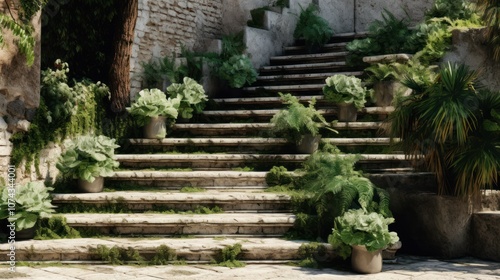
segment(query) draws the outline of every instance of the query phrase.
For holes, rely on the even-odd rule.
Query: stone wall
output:
[[[213,38],[220,38],[221,34],[222,0],[140,0],[138,18],[136,26],[131,62],[131,94],[133,95],[141,90],[142,84],[142,69],[141,62],[147,62],[151,59],[158,59],[165,56],[180,55],[182,45],[191,50],[204,50]]]
[[[34,63],[31,67],[27,66],[25,56],[19,52],[18,48],[14,43],[15,38],[10,31],[2,30],[2,32],[5,42],[4,46],[0,48],[0,148],[0,174],[5,174],[7,169],[7,165],[10,160],[10,155],[12,148],[11,144],[9,140],[13,132],[20,131],[27,131],[29,127],[29,122],[34,116],[40,101],[40,64],[41,50],[40,38],[41,26],[40,13],[34,16],[32,22],[36,42],[35,51],[35,59]],[[0,13],[9,13],[5,1],[0,2]],[[11,5],[11,12],[16,18],[17,10]]]

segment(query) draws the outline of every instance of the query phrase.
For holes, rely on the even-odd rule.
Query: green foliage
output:
[[[314,107],[316,101],[314,99],[310,102],[308,108],[299,102],[298,98],[289,94],[284,94],[280,93],[281,98],[283,103],[288,104],[287,109],[279,111],[272,117],[271,122],[273,125],[272,131],[277,135],[282,135],[291,142],[299,143],[305,134],[310,134],[313,136],[319,135],[319,129],[323,123],[323,125],[328,125],[323,117]]]
[[[139,252],[131,247],[128,247],[127,249],[116,246],[116,245],[111,248],[104,245],[98,245],[95,249],[93,248],[90,250],[92,254],[95,254],[100,260],[108,262],[113,265],[122,265],[128,262],[135,262],[141,264],[145,264],[145,260],[139,253]]]
[[[12,188],[4,188],[1,193],[0,200],[0,219],[7,219],[11,222],[15,221],[16,227],[16,231],[32,228],[36,223],[39,218],[49,218],[54,211],[54,207],[51,203],[51,197],[48,191],[53,190],[52,188],[47,188],[40,182],[30,182],[16,187],[14,192]],[[11,215],[9,208],[15,208],[13,215]]]
[[[336,103],[353,103],[355,107],[359,109],[363,108],[366,101],[366,96],[371,95],[371,90],[367,89],[361,85],[361,80],[354,76],[350,76],[339,74],[330,77],[326,79],[326,84],[323,88],[323,92],[327,100]]]
[[[273,6],[282,7],[282,8],[289,7],[289,0],[276,0],[273,4]]]
[[[48,0],[20,0],[21,8],[21,19],[23,22],[27,22],[31,20],[35,14],[39,11],[47,4]]]
[[[453,20],[458,19],[462,19],[467,20],[477,16],[472,5],[470,1],[466,0],[436,0],[434,4],[431,9],[427,11],[425,15],[427,19],[434,18],[442,18],[446,17]]]
[[[275,166],[271,168],[271,169],[266,175],[266,182],[268,186],[278,186],[288,185],[292,183],[293,182],[293,178],[286,168],[282,166]]]
[[[206,190],[207,189],[197,187],[185,186],[187,187],[182,187],[179,191],[183,193],[190,193],[201,192],[205,192]]]
[[[320,266],[318,259],[324,259],[327,253],[327,249],[324,245],[319,243],[314,242],[312,243],[305,243],[300,246],[298,251],[299,255],[302,260],[299,262],[299,266],[304,267],[315,268],[319,268]]]
[[[500,164],[499,141],[499,134],[491,126],[490,121],[496,122],[494,112],[500,111],[500,94],[487,91],[478,92],[475,88],[477,73],[462,65],[448,63],[439,72],[437,77],[430,83],[420,83],[412,79],[405,79],[402,83],[414,91],[411,95],[398,100],[396,110],[390,115],[392,136],[401,138],[400,147],[405,153],[416,159],[423,154],[426,167],[437,175],[439,192],[461,196],[477,195],[481,189],[493,186],[497,179]]]
[[[179,96],[175,98],[167,98],[165,94],[161,90],[157,89],[144,89],[139,92],[135,97],[130,108],[127,108],[127,111],[132,115],[136,116],[140,124],[146,124],[149,119],[153,117],[163,116],[175,120],[178,116],[178,111],[182,97]]]
[[[249,58],[245,55],[234,55],[225,61],[224,61],[217,71],[217,75],[222,79],[228,82],[228,85],[233,88],[240,88],[247,84],[250,84],[256,81],[257,75],[258,75],[251,62]]]
[[[115,139],[111,139],[105,136],[84,135],[79,137],[74,141],[70,143],[66,150],[61,156],[56,166],[61,172],[70,176],[85,180],[92,183],[96,177],[112,175],[113,169],[118,167],[119,163],[114,158],[114,150],[120,146],[115,144]]]
[[[243,53],[246,49],[247,48],[243,40],[244,39],[244,35],[243,31],[238,33],[229,35],[222,36],[222,51],[220,56],[223,60],[227,60],[233,56],[243,54]]]
[[[175,250],[171,248],[166,245],[160,245],[156,250],[155,256],[153,256],[153,257],[149,262],[150,265],[165,265],[178,262],[179,261]]]
[[[500,6],[497,0],[480,0],[476,2],[478,6],[482,12],[482,19],[487,27],[486,34],[487,42],[491,49],[495,60],[500,60],[500,12]]]
[[[0,14],[0,30],[5,29],[10,31],[18,38],[15,41],[15,43],[19,49],[20,52],[26,56],[26,62],[28,66],[32,66],[34,62],[35,56],[34,50],[35,44],[35,40],[33,36],[33,29],[31,25],[27,24],[21,24],[17,23],[14,19],[4,14]],[[2,47],[4,43],[3,33],[0,33],[0,47]]]
[[[191,119],[194,113],[201,113],[205,107],[205,103],[208,99],[202,86],[192,79],[188,77],[184,77],[182,84],[178,83],[174,83],[167,88],[167,92],[169,96],[173,99],[180,98],[180,104],[178,110],[178,112],[182,118]]]
[[[180,82],[182,78],[188,74],[184,72],[184,68],[176,67],[175,61],[175,57],[170,58],[169,56],[164,56],[161,60],[157,61],[152,60],[147,63],[140,63],[143,68],[143,76],[145,80],[147,87],[152,88],[161,88],[164,78],[173,83]]]
[[[239,243],[237,243],[233,245],[228,245],[222,249],[221,250],[218,257],[217,261],[217,265],[231,268],[238,267],[242,267],[246,265],[242,262],[238,260],[238,258],[241,253],[242,245]]]
[[[306,45],[311,46],[320,46],[328,42],[333,35],[333,30],[329,26],[328,22],[324,19],[317,15],[318,8],[315,4],[310,4],[305,10],[301,7],[301,12],[293,35],[295,39],[305,38]]]
[[[329,236],[328,241],[339,254],[339,255],[345,259],[351,254],[351,246],[356,245],[365,246],[368,251],[375,251],[383,249],[389,245],[395,243],[400,240],[395,232],[389,232],[388,225],[394,222],[394,218],[386,218],[382,215],[374,212],[367,212],[363,209],[351,210],[345,212],[342,216],[335,218],[335,226],[331,235]]]
[[[65,217],[56,215],[48,219],[41,220],[39,228],[36,231],[35,238],[33,239],[40,240],[58,239],[75,238],[81,238],[80,234],[77,230],[73,228],[68,225]]]
[[[367,83],[372,84],[374,84],[378,82],[385,81],[397,80],[399,75],[397,67],[400,64],[396,63],[387,64],[381,63],[377,63],[365,68],[365,72],[368,72],[369,78],[368,76]]]

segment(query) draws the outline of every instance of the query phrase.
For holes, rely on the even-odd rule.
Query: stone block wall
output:
[[[191,50],[204,50],[213,38],[219,38],[222,34],[222,0],[140,0],[138,18],[136,26],[131,62],[131,94],[132,96],[142,89],[142,69],[141,62],[147,62],[153,59],[158,59],[165,56],[180,55],[182,45]]]

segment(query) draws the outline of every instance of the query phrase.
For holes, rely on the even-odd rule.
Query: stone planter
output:
[[[382,271],[382,256],[381,251],[383,250],[379,250],[372,252],[368,251],[365,246],[354,245],[352,246],[351,263],[352,269],[356,272],[366,274],[377,273]]]
[[[394,81],[380,81],[382,82],[378,82],[373,86],[374,90],[374,94],[375,104],[379,107],[384,107],[391,106],[394,96],[400,84],[398,82]]]
[[[316,135],[318,136],[313,136],[310,134],[306,134],[308,135],[304,135],[300,142],[296,145],[296,149],[297,153],[304,154],[311,154],[315,152],[318,148],[321,137],[322,136]]]
[[[403,242],[399,241],[394,244],[390,244],[387,248],[382,251],[382,256],[383,260],[395,260],[396,258],[395,253],[402,247],[402,243]]]
[[[97,193],[102,192],[104,183],[104,178],[102,177],[97,177],[93,182],[89,182],[85,180],[80,179],[77,181],[77,185],[80,192],[87,193]]]
[[[349,103],[351,104],[343,103],[339,103],[338,106],[338,121],[343,122],[355,122],[357,119],[357,110],[353,103]]]
[[[149,123],[144,126],[144,137],[150,139],[161,139],[165,138],[166,134],[166,117],[160,116],[156,117],[151,118]]]

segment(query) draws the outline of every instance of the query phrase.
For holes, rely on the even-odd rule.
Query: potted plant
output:
[[[297,97],[287,94],[279,93],[284,104],[288,104],[288,108],[280,111],[273,116],[271,120],[273,127],[272,131],[278,135],[283,135],[287,140],[296,144],[298,153],[313,153],[318,147],[320,139],[319,128],[323,125],[327,126],[328,124],[324,118],[314,107],[315,103],[315,99],[312,99],[307,107],[300,103]],[[329,129],[335,132],[335,130],[327,127]]]
[[[227,82],[229,87],[234,88],[241,88],[245,85],[255,82],[257,77],[257,73],[252,64],[249,58],[245,55],[241,54],[242,55],[234,55],[230,57],[221,64],[217,71],[218,77]]]
[[[324,19],[317,15],[318,9],[318,5],[310,4],[305,10],[301,8],[302,10],[300,15],[293,35],[295,39],[304,38],[306,46],[308,46],[311,51],[315,48],[318,48],[329,41],[333,35],[333,30],[329,26],[328,22]]]
[[[345,212],[343,215],[336,218],[334,228],[332,234],[328,237],[328,241],[337,251],[341,257],[346,258],[351,254],[351,262],[353,270],[360,273],[376,273],[382,271],[382,258],[381,251],[389,245],[398,242],[399,238],[395,232],[389,232],[388,225],[394,222],[394,218],[386,218],[381,214],[374,212],[368,212],[364,209],[352,209]]]
[[[174,122],[178,115],[178,110],[182,97],[172,98],[167,98],[165,94],[158,89],[144,89],[137,94],[130,108],[126,108],[132,115],[136,116],[140,125],[144,125],[144,132],[145,138],[156,138],[160,139],[166,137],[166,121],[168,120]]]
[[[178,113],[182,119],[189,119],[193,117],[193,113],[201,113],[205,106],[205,103],[208,99],[202,86],[192,79],[188,77],[184,77],[183,83],[174,83],[167,88],[167,92],[170,97],[174,99],[176,98],[180,98],[180,104],[178,109]]]
[[[356,121],[357,117],[357,110],[362,109],[366,101],[366,96],[371,94],[371,90],[367,89],[361,85],[361,79],[351,76],[340,74],[329,77],[326,80],[326,84],[323,88],[323,92],[326,100],[336,103],[339,107],[338,120],[347,122],[350,121]]]
[[[390,106],[397,90],[401,84],[398,81],[399,73],[398,69],[401,68],[401,64],[397,63],[385,64],[381,63],[377,63],[370,66],[365,69],[369,76],[367,82],[373,86],[374,92],[372,98],[377,106],[382,107]]]
[[[84,135],[77,138],[71,142],[65,152],[60,157],[56,166],[62,173],[70,176],[78,180],[78,188],[84,192],[101,192],[103,188],[103,177],[112,175],[113,169],[120,165],[114,158],[114,150],[120,146],[115,144],[115,139],[111,139],[105,136]]]
[[[15,188],[15,193],[11,191],[13,188],[4,188],[0,194],[0,220],[8,220],[6,227],[2,226],[2,230],[13,230],[8,227],[12,221],[15,225],[15,231],[17,232],[15,236],[16,240],[29,239],[34,238],[37,221],[41,218],[49,218],[54,211],[55,206],[51,205],[51,197],[49,193],[54,188],[46,188],[42,182],[30,182],[23,185],[20,185]]]

